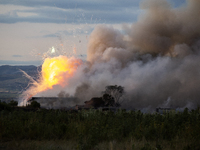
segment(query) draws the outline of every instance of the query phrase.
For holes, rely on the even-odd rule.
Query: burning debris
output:
[[[61,56],[54,58],[47,58],[42,66],[41,79],[38,83],[39,85],[33,85],[33,87],[25,91],[24,95],[45,96],[54,96],[63,91],[71,96],[76,96],[79,100],[77,104],[83,104],[83,102],[97,95],[101,95],[102,90],[108,85],[122,85],[126,90],[123,100],[122,107],[131,109],[133,108],[140,109],[147,108],[151,111],[163,104],[170,97],[170,101],[166,107],[173,106],[182,108],[192,104],[191,108],[200,105],[200,64],[200,21],[199,17],[200,11],[200,1],[194,0],[188,0],[187,5],[179,8],[174,8],[165,0],[146,0],[141,3],[141,6],[145,11],[139,18],[137,22],[134,23],[130,26],[125,24],[123,27],[125,35],[109,26],[101,25],[96,27],[90,36],[88,45],[87,62],[83,62],[74,58],[68,58]],[[95,101],[90,101],[89,104]],[[63,105],[58,104],[58,107]],[[58,64],[55,62],[59,60]]]

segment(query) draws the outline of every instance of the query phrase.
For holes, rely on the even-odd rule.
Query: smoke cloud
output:
[[[98,25],[94,30],[90,36],[88,47],[87,62],[80,67],[78,69],[76,73],[70,80],[67,86],[62,90],[79,99],[78,104],[80,104],[94,96],[101,96],[101,93],[107,85],[120,85],[124,87],[126,93],[123,98],[122,107],[130,109],[141,109],[145,108],[152,109],[163,106],[176,108],[189,106],[192,107],[200,105],[200,21],[199,17],[200,11],[200,1],[194,0],[188,0],[187,5],[179,8],[174,8],[165,0],[146,0],[141,2],[141,7],[144,11],[137,21],[131,25],[123,25],[123,33],[110,26],[102,25]],[[53,92],[59,94],[62,88],[57,87]],[[48,91],[43,92],[45,93],[38,95],[45,95]]]

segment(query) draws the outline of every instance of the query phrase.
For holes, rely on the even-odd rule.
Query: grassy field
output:
[[[184,112],[169,112],[165,114],[160,114],[156,113],[150,114],[144,114],[139,111],[132,111],[118,110],[117,112],[96,110],[68,111],[54,110],[38,109],[24,110],[9,106],[5,103],[1,103],[0,108],[0,149],[38,150],[42,149],[47,150],[59,149],[61,150],[70,149],[88,150],[92,149],[99,150],[144,150],[167,150],[171,149],[176,150],[200,150],[200,109],[192,110],[185,109]]]
[[[164,141],[157,142],[155,141],[146,141],[145,139],[141,140],[127,139],[127,140],[120,142],[114,140],[109,142],[105,141],[98,144],[91,148],[93,150],[173,150],[171,149],[178,150],[195,150],[199,149],[198,144],[194,145],[187,141],[182,140]],[[76,141],[64,140],[44,140],[40,141],[36,140],[14,140],[12,141],[5,142],[1,144],[0,145],[0,149],[5,150],[56,150],[70,150],[85,149],[80,147]]]

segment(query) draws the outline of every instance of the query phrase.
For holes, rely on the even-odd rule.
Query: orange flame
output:
[[[82,61],[80,59],[76,59],[73,57],[69,58],[66,56],[57,56],[59,57],[50,58],[46,58],[42,66],[42,70],[41,74],[42,76],[42,80],[39,87],[38,86],[40,92],[48,89],[52,89],[53,87],[53,85],[57,85],[58,84],[62,86],[64,86],[67,84],[67,80],[71,77],[72,77],[78,66],[81,65]]]

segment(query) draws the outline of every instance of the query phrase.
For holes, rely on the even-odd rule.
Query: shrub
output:
[[[18,104],[18,102],[13,100],[11,100],[8,104],[8,105],[13,106],[17,106]]]
[[[39,103],[36,101],[32,101],[30,105],[28,106],[35,108],[40,108],[40,103]]]

